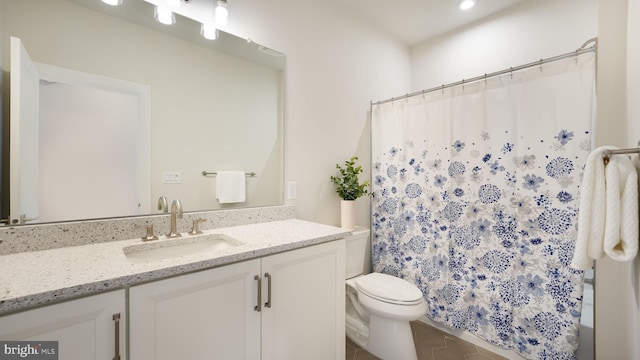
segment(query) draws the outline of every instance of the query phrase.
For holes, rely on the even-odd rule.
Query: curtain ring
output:
[[[487,75],[485,72],[484,77],[484,82],[486,86],[487,83]]]
[[[510,78],[513,79],[513,67],[510,67]]]
[[[540,72],[544,71],[542,69],[543,59],[540,59],[539,66]]]

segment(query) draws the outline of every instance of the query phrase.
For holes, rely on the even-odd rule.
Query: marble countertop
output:
[[[285,220],[208,230],[204,234],[221,234],[240,242],[237,246],[202,251],[195,254],[144,262],[134,262],[126,257],[123,248],[143,243],[141,239],[117,241],[0,256],[0,315],[37,306],[133,285],[140,283],[260,257],[342,238],[350,234],[348,230],[296,219]],[[169,244],[176,241],[188,241],[190,235],[184,233],[181,239],[161,239],[146,243]]]

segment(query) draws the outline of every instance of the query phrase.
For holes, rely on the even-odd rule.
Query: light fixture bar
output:
[[[102,0],[102,2],[108,5],[115,6],[121,5],[122,4],[122,0]]]

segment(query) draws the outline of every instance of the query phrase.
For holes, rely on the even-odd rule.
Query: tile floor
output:
[[[415,343],[418,357],[418,360],[504,360],[505,358],[466,341],[450,335],[426,324],[417,321],[411,323]],[[376,360],[377,358],[359,347],[354,343],[347,339],[346,352],[345,360]]]

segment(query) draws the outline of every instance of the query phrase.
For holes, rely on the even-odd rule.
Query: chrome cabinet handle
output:
[[[115,323],[115,355],[113,359],[114,360],[120,360],[120,346],[119,337],[120,317],[121,317],[120,313],[115,313],[117,314],[113,314],[113,320]]]
[[[267,308],[271,308],[271,288],[272,278],[271,274],[267,273],[266,272],[264,276],[266,277],[268,281],[267,285],[268,289],[267,302],[263,305]]]
[[[255,275],[253,279],[258,281],[257,301],[257,305],[254,308],[255,311],[260,312],[261,312],[262,292],[262,279],[259,275]]]

